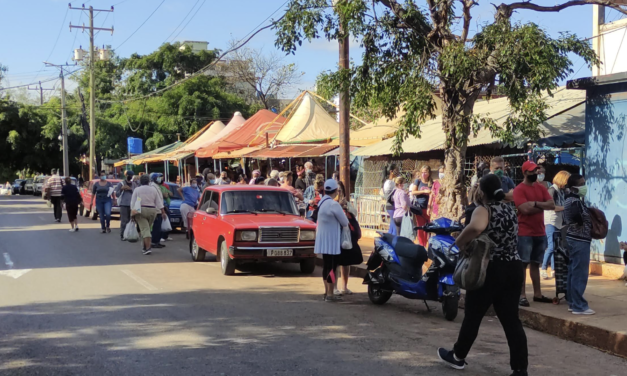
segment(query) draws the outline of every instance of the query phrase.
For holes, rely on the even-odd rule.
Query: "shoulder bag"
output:
[[[609,224],[603,211],[592,207],[588,207],[590,215],[591,221],[591,237],[594,239],[605,239],[608,233]]]

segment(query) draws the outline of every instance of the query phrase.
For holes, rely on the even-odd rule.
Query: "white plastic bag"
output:
[[[341,235],[341,248],[344,249],[348,250],[353,248],[350,230],[348,226],[346,226],[342,228]]]
[[[136,201],[132,209],[133,210],[137,212],[137,213],[141,213],[141,198],[137,196]]]
[[[166,214],[166,218],[162,220],[161,231],[164,232],[171,232],[172,230],[172,229],[169,218]]]
[[[131,221],[127,223],[124,233],[124,237],[127,241],[132,242],[137,242],[139,239],[139,235],[137,231],[135,222],[132,219]]]

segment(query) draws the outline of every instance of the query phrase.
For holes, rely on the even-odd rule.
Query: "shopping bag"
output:
[[[165,219],[162,220],[161,231],[164,232],[171,232],[172,230],[172,228],[170,222],[169,217],[166,216]]]
[[[411,212],[407,212],[403,217],[401,225],[401,230],[399,235],[407,238],[413,241],[416,237],[417,233],[414,229],[415,225],[415,220],[414,216]]]
[[[46,200],[46,204],[48,208],[51,208],[52,206],[52,204],[50,200]]]
[[[136,201],[132,209],[133,210],[137,212],[137,213],[141,213],[141,198],[137,196]]]
[[[350,228],[347,226],[343,227],[342,226],[341,235],[341,248],[344,249],[348,250],[353,248],[351,236],[350,232]]]
[[[137,242],[139,239],[139,235],[137,231],[135,222],[132,219],[131,221],[127,223],[124,233],[124,237],[127,241],[132,242]]]

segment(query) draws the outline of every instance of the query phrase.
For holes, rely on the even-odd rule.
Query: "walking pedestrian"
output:
[[[124,234],[127,225],[130,221],[131,217],[131,200],[134,189],[139,185],[133,180],[134,176],[134,172],[128,169],[125,173],[125,179],[116,185],[115,192],[120,210],[120,236],[121,240],[125,241]]]
[[[404,185],[406,181],[404,177],[400,176],[395,179],[395,189],[393,195],[394,209],[393,219],[396,229],[396,235],[400,237],[402,221],[405,215],[409,210],[410,201],[407,193],[405,192]]]
[[[585,178],[578,174],[573,174],[568,179],[568,186],[571,192],[566,196],[564,210],[564,223],[569,226],[567,232],[566,239],[568,243],[570,254],[568,269],[567,284],[567,299],[569,303],[569,310],[575,315],[592,315],[596,312],[590,308],[587,301],[583,296],[587,286],[589,271],[590,260],[592,223],[590,211],[583,200],[587,192],[587,188]]]
[[[323,270],[322,275],[325,288],[324,301],[330,302],[342,299],[338,296],[334,296],[333,291],[336,278],[335,271],[338,265],[339,259],[341,252],[341,228],[348,225],[348,220],[341,207],[338,203],[333,200],[338,194],[338,185],[335,180],[329,179],[323,183],[324,195],[319,204],[316,238],[314,250],[315,254],[322,254],[323,260]]]
[[[438,218],[439,210],[439,192],[441,187],[441,183],[445,176],[445,166],[440,166],[438,172],[439,170],[439,180],[434,181],[431,194],[429,200],[427,211],[427,215],[430,219],[433,218]]]
[[[56,222],[61,222],[62,214],[62,190],[64,183],[60,176],[58,174],[58,169],[51,169],[51,176],[45,183],[43,188],[44,194],[51,202],[53,209],[54,217]]]
[[[384,183],[381,193],[382,198],[386,201],[385,208],[388,214],[390,222],[388,233],[395,235],[399,235],[401,234],[396,232],[396,227],[394,223],[394,212],[395,210],[393,198],[394,191],[396,187],[395,179],[399,176],[399,172],[395,164],[390,165],[390,170],[388,178]]]
[[[82,200],[78,187],[72,184],[72,181],[70,177],[65,177],[65,183],[62,189],[62,195],[65,203],[68,220],[71,226],[70,232],[74,232],[79,231],[78,223],[77,218],[78,207]]]
[[[183,202],[180,207],[180,210],[184,225],[185,228],[188,229],[188,213],[195,211],[197,206],[200,195],[197,186],[197,181],[193,180],[190,182],[190,186],[184,187],[179,187],[178,190],[180,196],[183,197]]]
[[[151,248],[155,248],[157,249],[166,247],[161,242],[161,230],[162,222],[166,219],[164,201],[160,186],[163,180],[163,174],[159,173],[152,173],[150,176],[150,187],[156,190],[160,200],[161,200],[161,206],[158,208],[165,214],[162,216],[156,215],[153,223],[152,228]]]
[[[506,175],[505,170],[505,162],[503,158],[499,156],[492,158],[490,165],[490,172],[496,175],[501,179],[502,183],[502,189],[506,196],[505,199],[506,202],[510,202],[514,201],[514,190],[516,186],[512,179]]]
[[[144,255],[149,255],[152,251],[151,245],[152,241],[151,226],[155,221],[155,219],[159,214],[163,220],[166,215],[163,209],[163,199],[159,191],[150,185],[150,178],[147,174],[140,177],[140,186],[134,189],[131,201],[131,206],[132,210],[131,214],[140,229],[140,233],[143,240],[143,246],[142,250]]]
[[[166,220],[170,221],[170,213],[169,209],[171,201],[171,197],[173,197],[173,194],[169,188],[168,184],[166,182],[163,178],[159,184],[160,189],[164,200],[164,210],[166,214],[167,218]],[[169,232],[162,231],[160,237],[161,242],[169,241],[174,240],[169,236]]]
[[[565,201],[565,192],[568,179],[571,174],[567,171],[560,171],[555,176],[553,180],[553,184],[548,190],[555,203],[555,210],[551,211],[544,211],[544,219],[546,235],[548,244],[545,253],[541,269],[541,277],[544,279],[548,279],[554,277],[554,234],[563,228],[563,213]],[[548,275],[547,270],[549,260],[551,267],[551,276]]]
[[[358,241],[361,237],[361,229],[356,217],[357,212],[351,212],[348,204],[345,187],[342,181],[338,181],[338,195],[334,200],[340,204],[349,222],[349,228],[351,235],[352,249],[341,249],[340,257],[338,262],[340,266],[342,283],[337,283],[339,295],[351,295],[352,291],[348,287],[348,283],[351,265],[360,265],[363,261],[363,256]]]
[[[513,371],[512,376],[527,376],[528,360],[527,338],[519,317],[518,297],[523,281],[523,267],[517,249],[518,220],[512,206],[503,202],[505,196],[503,192],[501,180],[496,175],[488,174],[481,179],[479,183],[483,199],[474,211],[470,222],[456,239],[455,244],[463,251],[473,239],[485,232],[495,244],[491,251],[484,284],[481,288],[466,292],[465,305],[465,315],[457,340],[452,350],[438,349],[438,357],[452,368],[459,369],[465,368],[467,356],[477,336],[483,318],[488,309],[492,305],[504,330],[510,350],[510,366]]]
[[[431,168],[427,165],[423,165],[420,170],[419,174],[414,182],[414,188],[412,192],[410,192],[414,199],[414,205],[419,206],[422,210],[422,215],[415,215],[417,226],[423,226],[429,222],[430,218],[427,211],[434,182],[431,176]],[[430,234],[422,230],[418,230],[417,234],[419,244],[426,248]]]
[[[555,210],[555,204],[547,189],[537,182],[538,167],[534,162],[526,161],[522,166],[524,181],[515,188],[513,195],[515,204],[518,210],[518,221],[519,225],[518,240],[518,250],[525,269],[529,266],[529,273],[532,281],[534,293],[533,302],[552,303],[552,299],[543,296],[541,292],[540,273],[540,266],[543,262],[547,243],[546,232],[544,222],[544,210]],[[525,292],[526,273],[525,272],[520,298],[520,305],[526,308],[530,305]]]
[[[99,181],[93,185],[92,193],[95,201],[92,204],[92,208],[95,206],[100,217],[101,229],[101,233],[110,233],[110,222],[111,218],[112,200],[111,196],[114,190],[112,183],[106,180],[106,175],[104,171],[101,171]]]

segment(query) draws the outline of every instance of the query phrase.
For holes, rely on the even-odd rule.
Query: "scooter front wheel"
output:
[[[449,321],[453,321],[456,317],[458,313],[459,298],[459,294],[454,294],[449,296],[445,296],[442,302],[442,309],[445,319]]]
[[[386,303],[390,298],[393,292],[384,290],[382,288],[373,286],[373,284],[368,284],[368,295],[371,302],[378,305],[382,305]]]

